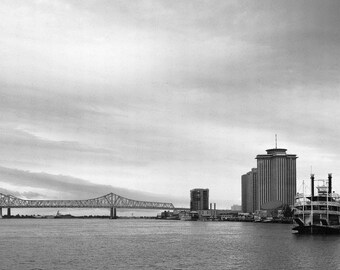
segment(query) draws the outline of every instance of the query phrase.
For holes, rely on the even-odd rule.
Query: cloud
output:
[[[1,58],[0,69],[0,130],[1,166],[18,170],[40,179],[42,170],[53,183],[54,197],[68,189],[77,190],[71,184],[79,179],[88,179],[89,185],[116,186],[159,194],[175,194],[185,199],[189,190],[198,186],[210,187],[213,195],[221,200],[238,199],[240,192],[239,177],[254,165],[254,157],[272,145],[275,132],[279,135],[279,143],[301,157],[298,161],[304,169],[308,163],[316,162],[314,157],[322,152],[322,171],[336,163],[329,164],[330,157],[337,157],[340,149],[337,141],[339,112],[339,46],[340,40],[338,2],[286,1],[274,4],[270,1],[217,1],[213,3],[206,1],[139,1],[133,4],[123,1],[58,2],[38,1],[28,4],[18,1],[3,1],[0,5],[2,19],[0,53]],[[297,170],[302,177],[306,172]]]
[[[132,189],[127,189],[105,185],[95,184],[85,180],[77,178],[61,175],[53,175],[45,173],[34,173],[27,171],[20,170],[3,167],[0,167],[0,171],[1,183],[10,184],[13,188],[18,187],[21,189],[27,187],[40,190],[37,192],[19,192],[12,189],[0,189],[0,193],[8,194],[29,199],[37,199],[41,198],[48,199],[87,199],[94,198],[105,195],[112,192],[116,194],[133,200],[154,201],[169,202],[165,196],[158,195],[150,193],[137,191]],[[175,199],[171,195],[170,198]]]
[[[12,190],[4,189],[5,188],[0,188],[0,193],[1,193],[5,195],[12,195],[19,198],[28,199],[47,199],[45,195],[35,192],[20,192]]]
[[[44,173],[36,173],[4,167],[0,166],[0,170],[1,184],[10,187],[8,188],[0,188],[0,193],[7,195],[12,195],[22,199],[29,199],[33,200],[40,199],[46,200],[57,199],[76,199],[89,199],[102,196],[112,192],[118,195],[134,200],[162,202],[171,202],[177,207],[189,207],[189,195],[185,197],[174,194],[166,194],[162,195],[149,193],[131,189],[127,189],[119,187],[114,187],[110,185],[105,185],[95,184],[85,180],[63,175],[55,175]],[[227,208],[234,204],[238,203],[238,200],[227,199],[221,200],[215,198],[213,201],[218,203],[219,208]],[[28,189],[33,191],[24,191]]]

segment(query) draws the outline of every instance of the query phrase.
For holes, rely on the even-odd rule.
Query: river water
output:
[[[120,219],[116,220],[100,219],[1,219],[0,224],[0,269],[178,269],[340,269],[340,236],[296,235],[291,232],[291,225],[282,224],[245,223],[239,222],[195,222],[137,219]]]

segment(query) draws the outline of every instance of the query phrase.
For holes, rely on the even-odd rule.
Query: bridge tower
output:
[[[110,210],[110,219],[116,219],[117,218],[116,209],[115,207],[111,207]]]

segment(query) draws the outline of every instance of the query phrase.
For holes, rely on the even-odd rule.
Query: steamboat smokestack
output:
[[[332,192],[332,175],[330,172],[328,175],[328,193],[331,194]]]
[[[313,201],[314,197],[314,174],[311,174],[311,178],[310,176],[311,182],[311,201]]]

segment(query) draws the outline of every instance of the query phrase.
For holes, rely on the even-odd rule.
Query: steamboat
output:
[[[306,196],[304,193],[296,195],[296,201],[294,205],[294,222],[296,223],[293,230],[301,234],[340,234],[340,196],[333,191],[332,190],[332,174],[328,174],[328,180],[315,180],[313,174],[311,174],[311,194]],[[314,182],[322,182],[322,184],[316,187],[317,189],[317,194],[314,194]]]

